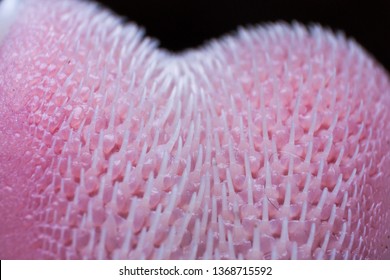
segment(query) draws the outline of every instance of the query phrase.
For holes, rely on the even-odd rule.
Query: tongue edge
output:
[[[21,1],[22,0],[2,0],[4,1],[0,1],[0,45],[8,33],[9,30],[17,15],[17,9]]]

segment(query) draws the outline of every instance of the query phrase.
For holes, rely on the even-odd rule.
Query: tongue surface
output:
[[[157,49],[155,41],[143,37],[137,26],[121,24],[121,20],[91,3],[72,1],[19,1],[19,13],[0,46],[0,211],[2,219],[0,230],[0,258],[108,259],[115,258],[179,259],[210,258],[286,259],[295,258],[390,258],[390,191],[387,179],[390,175],[390,115],[390,84],[387,74],[355,43],[317,27],[308,30],[302,26],[277,24],[240,31],[234,36],[228,36],[203,48],[176,55]]]

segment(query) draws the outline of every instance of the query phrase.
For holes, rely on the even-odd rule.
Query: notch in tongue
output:
[[[135,25],[123,25],[118,17],[90,2],[69,0],[5,0],[2,5],[4,30],[10,30],[0,47],[0,224],[0,259],[41,258],[103,258],[185,258],[390,258],[389,243],[389,212],[390,193],[387,182],[390,175],[389,133],[390,84],[387,74],[355,44],[318,27],[309,29],[296,25],[277,24],[240,31],[237,35],[220,39],[204,48],[179,55],[171,55],[157,48],[152,40],[145,38]]]

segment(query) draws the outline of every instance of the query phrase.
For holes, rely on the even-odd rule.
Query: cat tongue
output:
[[[0,258],[110,259],[115,258],[155,259],[234,258],[260,259],[319,258],[390,258],[390,239],[390,191],[387,181],[390,175],[390,127],[389,123],[390,85],[388,75],[356,44],[319,27],[307,29],[299,25],[276,24],[240,31],[235,35],[225,37],[200,49],[177,54],[157,49],[155,41],[145,38],[137,25],[122,23],[118,17],[90,2],[74,1],[24,0],[18,1],[6,0],[1,4],[0,85],[0,213],[2,220],[0,231]]]

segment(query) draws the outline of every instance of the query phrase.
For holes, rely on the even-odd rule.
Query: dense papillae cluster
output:
[[[8,38],[0,48],[0,93],[11,111],[2,110],[8,120],[17,113],[18,123],[10,122],[8,129],[18,135],[13,138],[20,146],[10,159],[18,162],[18,185],[10,181],[8,191],[20,188],[26,229],[30,231],[25,248],[33,258],[142,259],[352,259],[390,257],[390,207],[389,168],[390,128],[389,124],[390,86],[387,74],[355,43],[316,26],[308,29],[299,25],[276,24],[240,30],[235,34],[210,43],[200,49],[174,55],[157,49],[155,42],[144,38],[139,28],[131,24],[124,25],[114,16],[90,3],[71,1],[25,1]]]

